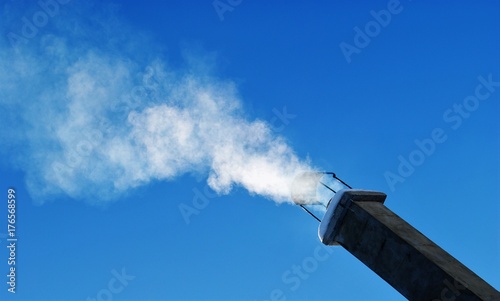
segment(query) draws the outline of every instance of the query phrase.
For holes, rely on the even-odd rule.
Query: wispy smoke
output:
[[[210,187],[220,193],[227,193],[235,186],[242,186],[250,192],[281,202],[289,200],[289,186],[297,173],[311,169],[308,162],[299,159],[284,139],[273,132],[267,122],[249,119],[242,110],[240,97],[234,84],[210,75],[202,65],[192,63],[184,71],[174,70],[160,60],[144,60],[144,48],[133,42],[121,42],[106,36],[91,43],[87,40],[96,39],[93,30],[71,25],[67,30],[54,34],[48,29],[26,44],[14,47],[4,43],[0,50],[0,66],[1,138],[7,144],[3,149],[26,175],[27,186],[34,199],[41,201],[63,194],[76,198],[99,202],[113,200],[130,189],[157,180],[169,180],[186,173],[205,174]],[[108,27],[104,32],[113,33]]]

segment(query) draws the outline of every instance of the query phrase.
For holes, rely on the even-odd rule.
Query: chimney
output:
[[[449,301],[454,300],[500,300],[500,293],[477,275],[385,206],[386,195],[380,192],[348,189],[344,189],[337,192],[330,202],[319,228],[320,240],[327,245],[340,245],[361,261],[409,300]]]

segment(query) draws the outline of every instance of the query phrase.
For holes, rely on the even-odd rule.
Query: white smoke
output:
[[[220,193],[229,193],[234,186],[242,186],[250,192],[281,202],[290,200],[289,189],[295,175],[303,171],[312,169],[307,161],[299,159],[285,139],[274,133],[267,122],[246,117],[235,85],[229,81],[216,78],[196,66],[191,66],[184,71],[175,71],[160,60],[153,60],[146,64],[130,55],[132,47],[124,47],[127,51],[120,52],[116,42],[112,51],[107,48],[108,44],[78,47],[81,36],[91,36],[92,32],[83,35],[80,28],[78,35],[58,36],[49,33],[41,34],[27,46],[12,48],[8,44],[0,47],[0,91],[2,139],[8,142],[4,150],[26,175],[28,189],[35,199],[42,201],[63,193],[74,198],[102,202],[115,199],[130,189],[157,180],[170,180],[184,174],[206,174],[209,187]],[[144,51],[141,46],[134,51]]]

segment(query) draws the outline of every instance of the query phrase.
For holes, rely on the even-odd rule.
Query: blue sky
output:
[[[317,222],[289,203],[286,184],[298,170],[312,168],[333,171],[354,187],[387,192],[386,205],[496,288],[500,288],[500,205],[500,70],[500,1],[485,1],[454,6],[423,1],[315,1],[304,3],[297,1],[134,1],[3,1],[0,47],[0,133],[1,137],[0,184],[4,192],[4,218],[0,222],[0,270],[8,275],[7,208],[8,188],[16,189],[16,294],[9,293],[5,283],[0,293],[4,300],[243,300],[405,300],[400,294],[341,247],[322,247],[317,236]]]

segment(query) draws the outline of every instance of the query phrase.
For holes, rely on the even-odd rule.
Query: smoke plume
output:
[[[73,198],[102,202],[113,200],[128,190],[156,180],[171,180],[183,174],[206,174],[208,185],[218,193],[229,193],[233,187],[240,186],[251,192],[279,202],[290,200],[289,189],[295,175],[303,170],[312,170],[307,161],[299,159],[283,137],[278,136],[265,121],[248,118],[242,110],[242,103],[235,83],[212,76],[200,59],[187,60],[186,68],[172,68],[162,59],[149,59],[155,54],[144,48],[145,37],[130,40],[129,36],[142,36],[128,32],[124,40],[124,27],[100,21],[101,27],[77,25],[80,19],[67,25],[61,15],[57,22],[27,42],[17,45],[4,41],[0,48],[0,69],[1,137],[5,144],[4,151],[14,164],[25,173],[27,187],[34,199],[42,202],[57,195],[67,195]]]

